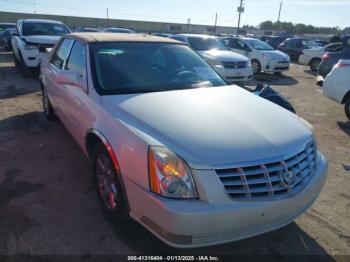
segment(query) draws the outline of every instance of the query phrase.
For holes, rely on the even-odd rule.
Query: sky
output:
[[[151,21],[186,23],[189,17],[191,24],[199,24],[214,25],[215,21],[215,14],[218,13],[218,26],[237,26],[238,18],[237,8],[240,0],[98,0],[0,0],[0,11],[31,13],[67,15],[95,17],[102,18],[106,17],[108,7],[110,18]],[[283,0],[281,16],[281,21],[310,24],[317,26],[333,27],[338,26],[342,28],[350,26],[350,0]],[[245,11],[242,16],[241,25],[247,24],[257,26],[261,22],[267,20],[277,21],[279,6],[281,0],[244,0]]]

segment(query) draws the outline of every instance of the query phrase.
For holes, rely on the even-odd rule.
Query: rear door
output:
[[[250,48],[240,39],[236,38],[229,38],[223,40],[226,46],[232,51],[236,53],[242,54],[243,55],[248,56]]]
[[[84,146],[84,139],[86,131],[89,127],[89,121],[87,121],[89,113],[91,109],[88,105],[89,100],[88,93],[87,78],[86,61],[86,47],[85,43],[75,40],[66,63],[65,62],[64,70],[70,71],[78,75],[78,81],[79,87],[76,86],[66,85],[63,91],[63,95],[65,102],[65,112],[67,116],[68,123],[67,128],[80,146]]]
[[[67,116],[65,112],[65,103],[63,91],[66,86],[59,84],[55,81],[55,77],[59,71],[61,71],[65,65],[68,56],[74,40],[70,39],[64,39],[59,45],[44,72],[46,80],[46,86],[49,96],[50,101],[56,113],[63,123],[67,123]]]

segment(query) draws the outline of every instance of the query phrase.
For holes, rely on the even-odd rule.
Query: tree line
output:
[[[269,20],[263,22],[259,24],[259,28],[263,30],[287,31],[292,33],[301,34],[339,34],[342,30],[338,27],[316,27],[312,25],[308,25],[301,23],[293,24],[295,23],[289,22],[273,22]],[[248,25],[243,26],[243,28],[247,29],[251,29],[255,27],[253,27]]]

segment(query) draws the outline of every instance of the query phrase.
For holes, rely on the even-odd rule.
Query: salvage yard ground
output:
[[[73,254],[77,255],[120,254],[208,254],[212,255],[235,254],[270,254],[275,256],[291,254],[322,255],[326,258],[347,261],[350,257],[350,122],[347,120],[342,106],[322,96],[321,89],[315,85],[315,76],[304,66],[292,65],[291,70],[282,76],[261,74],[255,80],[269,83],[277,90],[290,99],[298,114],[313,124],[320,149],[329,160],[329,173],[326,185],[318,200],[308,212],[286,227],[263,235],[224,245],[200,249],[178,250],[168,247],[155,238],[138,224],[131,222],[121,227],[111,222],[102,215],[96,194],[90,164],[76,144],[60,122],[47,122],[43,114],[38,80],[34,78],[23,78],[13,65],[11,53],[0,53],[0,254],[62,255]]]

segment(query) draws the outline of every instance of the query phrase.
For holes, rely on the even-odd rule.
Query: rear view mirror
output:
[[[78,87],[82,87],[80,77],[78,73],[69,71],[61,70],[55,76],[55,81],[59,84],[64,85],[68,85]]]

